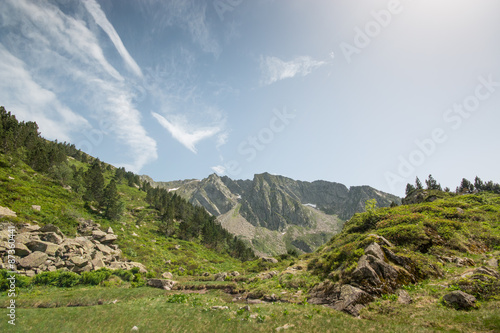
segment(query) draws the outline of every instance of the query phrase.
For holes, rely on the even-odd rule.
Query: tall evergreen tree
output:
[[[104,199],[105,217],[111,220],[119,219],[123,211],[124,206],[123,202],[121,202],[119,193],[118,192],[115,180],[111,180],[104,190]]]
[[[100,207],[102,206],[104,197],[104,190],[105,186],[104,179],[101,168],[99,159],[95,159],[94,161],[84,176],[86,191],[84,197],[85,200],[90,201],[96,201]]]

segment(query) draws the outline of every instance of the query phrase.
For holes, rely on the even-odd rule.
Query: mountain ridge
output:
[[[340,183],[318,180],[311,182],[295,180],[284,176],[267,173],[255,174],[253,180],[234,180],[226,176],[220,176],[214,173],[201,180],[181,180],[169,182],[156,182],[147,176],[141,176],[142,181],[148,181],[151,186],[163,188],[176,193],[193,204],[204,207],[210,214],[214,215],[223,226],[234,234],[248,241],[255,251],[263,255],[275,255],[289,251],[310,252],[325,242],[330,237],[339,232],[344,222],[356,213],[363,212],[366,200],[375,199],[379,207],[386,207],[392,203],[401,204],[401,198],[365,185],[348,187]]]

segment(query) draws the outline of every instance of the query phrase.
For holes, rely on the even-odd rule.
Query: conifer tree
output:
[[[123,211],[123,202],[120,201],[120,196],[118,192],[115,180],[111,180],[104,190],[104,199],[103,199],[105,211],[105,217],[111,220],[119,219]]]
[[[104,193],[104,179],[100,165],[100,161],[96,158],[84,176],[86,191],[84,197],[85,200],[90,201],[96,201],[100,207],[103,203]]]

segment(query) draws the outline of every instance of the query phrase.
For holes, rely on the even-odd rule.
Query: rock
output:
[[[240,307],[239,310],[243,310],[248,312],[252,311],[251,310],[249,305],[245,305],[247,306]]]
[[[360,289],[350,285],[342,285],[340,293],[339,301],[335,303],[332,307],[338,311],[342,311],[357,317],[361,309],[367,304],[373,301],[374,299],[371,295]]]
[[[184,273],[185,271],[186,270],[182,267],[179,267],[178,269],[180,273]]]
[[[475,275],[479,274],[488,275],[493,277],[497,279],[500,279],[500,274],[496,271],[488,267],[483,266],[474,270],[473,274]]]
[[[28,225],[26,226],[25,226],[19,230],[20,233],[31,232],[35,232],[40,230],[40,226],[36,225]]]
[[[174,249],[178,250],[182,247],[180,245],[176,245],[175,244]]]
[[[96,244],[96,248],[104,254],[107,255],[111,255],[113,251],[111,248],[103,244]]]
[[[164,272],[161,276],[163,277],[161,278],[167,279],[171,279],[173,278],[173,274],[169,272]]]
[[[97,269],[105,267],[105,264],[103,260],[98,258],[97,259],[93,259],[91,262],[94,269]]]
[[[406,290],[400,289],[398,290],[397,290],[396,294],[398,297],[397,301],[400,303],[405,304],[410,304],[413,302],[409,294]]]
[[[205,272],[201,275],[204,277],[209,277],[210,275],[210,273],[206,272]]]
[[[28,269],[34,268],[38,268],[40,266],[45,263],[45,262],[48,258],[48,256],[45,252],[36,251],[19,260],[18,265],[21,267]]]
[[[264,257],[263,256],[262,261],[275,264],[276,263],[278,263],[278,260],[274,258],[270,258]]]
[[[89,260],[83,257],[79,256],[72,256],[74,257],[70,257],[69,260],[71,262],[76,266],[78,267],[82,267],[88,264]]]
[[[39,240],[35,240],[27,243],[26,245],[31,251],[36,252],[34,251],[44,252],[48,255],[52,256],[56,256],[55,255],[59,248],[59,246],[53,243],[41,241]]]
[[[16,242],[14,250],[15,250],[15,254],[20,257],[24,257],[32,253],[29,249],[29,248],[24,245],[24,244]]]
[[[17,213],[8,208],[0,206],[0,217],[17,217]]]
[[[214,310],[227,310],[229,309],[228,306],[212,306],[211,309]]]
[[[219,273],[215,274],[214,279],[214,281],[225,281],[226,277],[227,277],[227,273],[223,272],[224,273]]]
[[[32,205],[31,208],[36,211],[41,211],[41,206],[39,205]]]
[[[457,290],[443,296],[443,300],[444,300],[446,305],[453,307],[457,309],[462,309],[466,310],[477,307],[476,306],[476,298],[473,296],[462,291]]]
[[[382,250],[382,249],[378,243],[372,243],[366,247],[364,251],[365,255],[372,255],[380,260],[385,260],[385,256],[383,251]]]
[[[59,235],[59,236],[64,237],[64,235],[60,230],[59,228],[52,224],[48,224],[46,225],[41,227],[39,231],[42,232],[46,233],[47,232],[53,232]]]
[[[166,279],[148,279],[147,284],[149,286],[166,290],[171,290],[173,286],[174,286],[176,282],[172,280]]]
[[[490,259],[485,262],[486,264],[486,265],[497,268],[498,266],[499,268],[499,263],[498,259],[494,258],[492,258]]]
[[[137,326],[133,326],[131,330],[132,331],[139,331],[139,328]]]
[[[136,237],[140,236],[134,232],[132,232],[132,236]]]
[[[26,269],[25,274],[27,277],[32,277],[36,275],[35,271],[33,270],[27,270]]]
[[[230,273],[231,276],[236,277],[240,275],[240,273],[236,271],[234,271]]]
[[[109,234],[114,234],[113,229],[110,227],[105,231]]]
[[[293,324],[286,324],[282,326],[276,328],[276,332],[277,331],[287,330],[287,329],[295,327],[295,325]]]
[[[100,238],[100,242],[104,244],[109,244],[114,242],[114,241],[119,237],[114,234],[106,234],[101,240]]]
[[[135,267],[139,268],[139,272],[145,274],[148,272],[146,268],[142,263],[136,262],[128,262],[127,264],[130,268],[130,269]]]
[[[369,234],[368,237],[373,237],[380,241],[382,243],[386,246],[389,247],[393,247],[393,244],[384,237],[379,235],[373,234]]]
[[[60,244],[63,242],[63,238],[54,232],[46,232],[48,233],[44,233],[40,234],[40,238],[44,241],[45,241],[56,244]]]
[[[99,240],[103,238],[107,235],[106,233],[100,230],[93,230],[92,233],[92,237],[95,239]]]

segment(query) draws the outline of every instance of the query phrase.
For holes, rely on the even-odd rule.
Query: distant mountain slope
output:
[[[378,191],[368,186],[347,187],[338,183],[323,181],[308,182],[298,181],[285,177],[264,173],[255,175],[253,180],[233,180],[226,176],[222,177],[214,174],[202,180],[192,180],[169,182],[155,182],[149,177],[145,176],[141,179],[148,181],[153,186],[169,189],[194,204],[205,207],[212,215],[217,216],[222,225],[232,233],[248,240],[257,253],[264,255],[273,255],[295,250],[310,252],[325,242],[333,235],[340,231],[344,220],[349,219],[354,213],[363,212],[366,200],[376,199],[379,207],[389,206],[393,202],[400,204],[401,200],[396,196]]]

